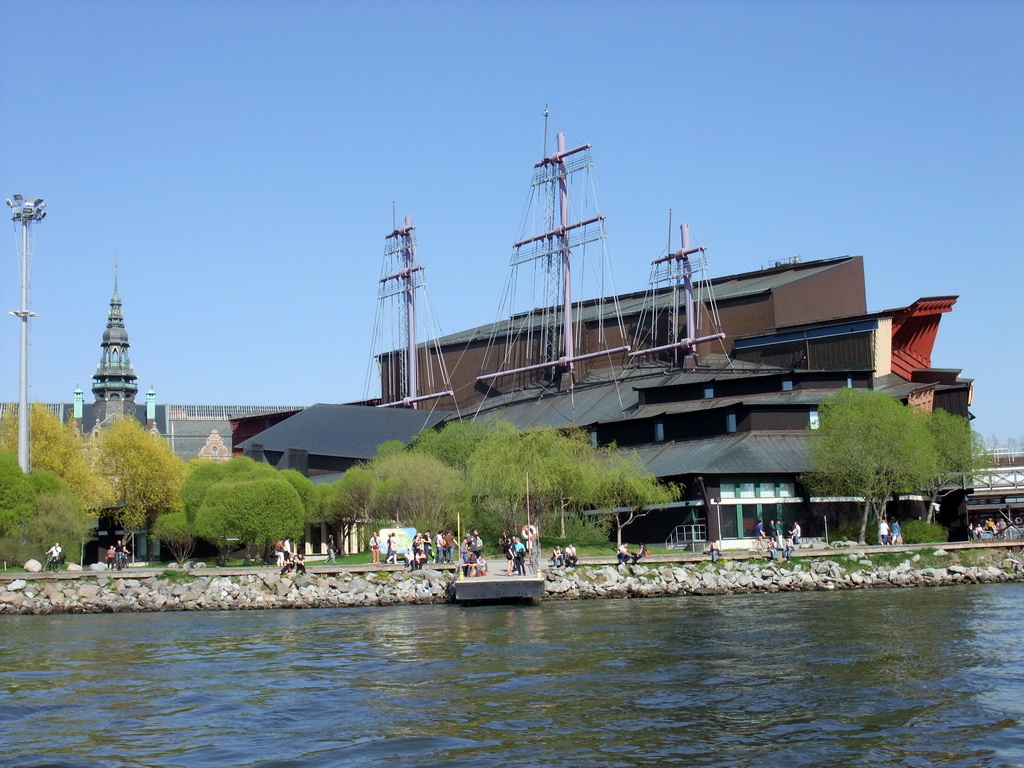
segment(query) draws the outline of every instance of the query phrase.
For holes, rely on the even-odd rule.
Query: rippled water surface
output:
[[[1024,764],[1023,585],[554,603],[531,607],[402,607],[330,610],[0,617],[0,765],[24,766],[364,766],[368,764],[478,766],[772,765],[777,766],[1015,766]]]

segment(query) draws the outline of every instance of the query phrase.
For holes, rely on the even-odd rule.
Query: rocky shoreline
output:
[[[230,576],[171,572],[140,578],[84,574],[72,579],[16,579],[0,586],[0,614],[40,614],[346,607],[449,603],[454,600],[454,574],[427,569],[415,572],[387,571],[347,574],[282,577],[274,571]],[[877,565],[857,554],[785,564],[750,560],[731,560],[718,563],[674,563],[628,566],[581,566],[568,569],[552,568],[544,571],[545,599],[576,600],[776,592],[936,586],[1024,581],[1024,561],[1017,555],[1000,553],[990,564],[969,566],[955,563],[940,567],[919,567],[920,553],[894,566]],[[952,557],[940,548],[933,553],[938,558]]]

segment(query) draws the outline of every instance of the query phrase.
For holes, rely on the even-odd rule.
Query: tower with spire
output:
[[[134,416],[137,388],[136,377],[131,364],[128,352],[130,346],[124,323],[121,300],[118,293],[117,273],[115,268],[114,292],[111,299],[107,325],[103,335],[101,360],[93,377],[92,389],[95,400],[93,409],[97,422],[102,423],[114,416],[121,414]]]

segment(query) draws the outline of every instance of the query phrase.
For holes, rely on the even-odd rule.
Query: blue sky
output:
[[[551,104],[550,132],[565,131],[569,144],[591,143],[618,291],[644,289],[651,259],[664,250],[668,209],[708,246],[713,275],[734,274],[799,254],[804,260],[858,254],[865,256],[869,310],[905,306],[921,296],[959,294],[955,311],[944,317],[932,362],[976,379],[975,425],[985,436],[1024,439],[1024,417],[1019,406],[1024,192],[1024,4],[1013,2],[320,2],[38,2],[30,7],[4,0],[0,42],[7,71],[2,86],[5,139],[0,155],[0,192],[46,198],[50,216],[36,228],[32,281],[32,400],[69,401],[77,383],[89,392],[118,260],[120,292],[141,390],[154,384],[160,403],[301,404],[355,400],[364,395],[384,238],[396,215],[413,215],[437,320],[445,333],[493,321],[541,142],[543,105]],[[17,400],[18,323],[10,317],[0,342],[0,400]],[[14,224],[0,257],[0,294],[6,310],[18,308],[18,239]]]

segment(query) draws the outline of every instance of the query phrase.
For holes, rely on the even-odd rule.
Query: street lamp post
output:
[[[13,195],[13,199],[5,200],[13,213],[12,219],[21,224],[21,304],[19,310],[9,313],[20,320],[20,354],[18,460],[22,471],[26,473],[30,471],[28,381],[28,348],[29,318],[36,315],[29,310],[29,283],[31,258],[30,237],[30,224],[46,217],[45,204],[42,198],[26,200],[22,195]]]

